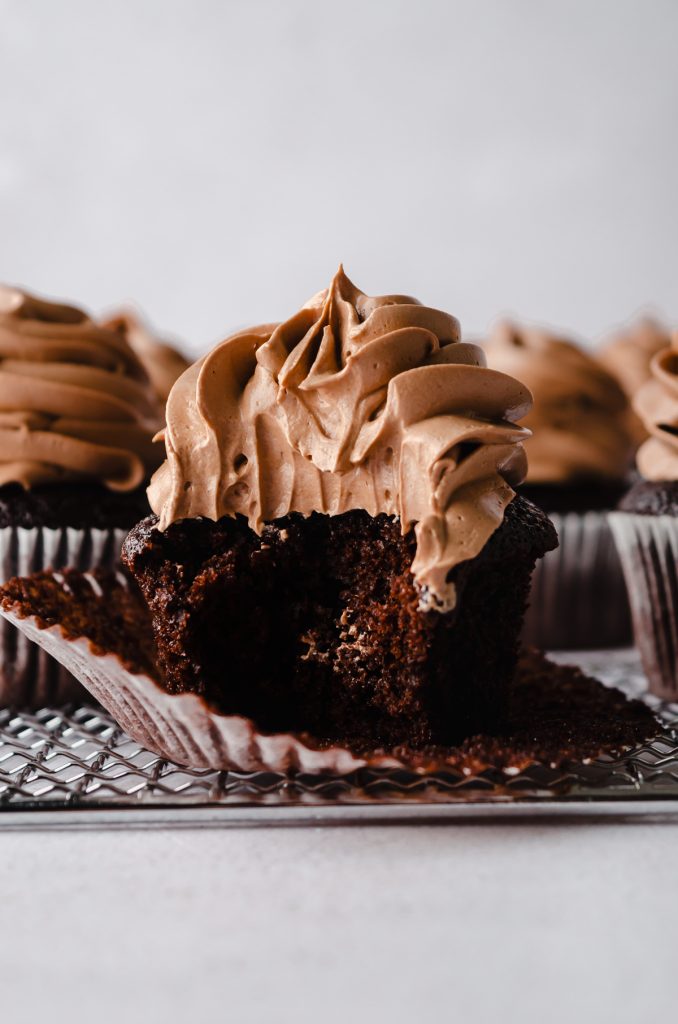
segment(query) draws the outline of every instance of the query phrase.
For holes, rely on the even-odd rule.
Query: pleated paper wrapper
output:
[[[131,672],[115,654],[95,651],[87,638],[66,639],[59,624],[41,628],[34,617],[21,618],[14,610],[0,609],[8,627],[20,631],[24,642],[40,645],[42,658],[53,657],[92,694],[128,735],[146,748],[175,763],[198,769],[285,772],[295,770],[313,774],[327,772],[342,775],[368,765],[373,768],[399,767],[400,761],[390,756],[370,753],[369,759],[356,756],[344,748],[317,749],[309,739],[285,733],[261,734],[251,720],[240,716],[224,715],[212,710],[202,697],[194,694],[169,694],[149,675]],[[90,577],[92,587],[96,589],[97,581]]]
[[[97,529],[0,527],[0,584],[16,576],[28,576],[39,570],[72,567],[85,571],[97,567],[113,569],[119,561],[120,551],[126,532],[122,529]],[[39,647],[29,641],[23,633],[4,620],[0,629],[0,706],[15,706],[36,707],[54,702],[60,702],[82,696],[82,689],[72,674],[51,658]]]
[[[619,555],[610,529],[607,512],[549,514],[558,534],[560,546],[538,561],[533,576],[529,607],[526,615],[523,636],[524,643],[547,650],[600,648],[625,646],[631,642],[632,630],[626,586]]]
[[[655,516],[621,512],[610,513],[609,518],[626,579],[632,613],[635,642],[640,652],[651,694],[668,701],[676,701],[678,697],[678,518],[666,515]]]

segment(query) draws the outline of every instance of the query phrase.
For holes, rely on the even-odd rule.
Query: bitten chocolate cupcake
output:
[[[607,522],[607,510],[614,508],[625,490],[634,448],[630,426],[628,401],[619,384],[596,360],[571,341],[555,337],[542,329],[500,322],[485,346],[489,366],[514,376],[530,388],[535,402],[524,422],[533,433],[525,444],[530,468],[521,492],[550,514],[559,535],[559,547],[542,560],[535,575],[524,635],[526,642],[551,649],[615,646],[630,642],[630,619],[622,572]]]
[[[139,361],[121,334],[103,327],[75,307],[43,300],[12,287],[0,287],[0,550],[2,580],[43,568],[107,566],[115,563],[124,534],[148,509],[145,487],[160,458],[151,438],[163,423],[162,410]],[[2,637],[0,685],[0,703],[13,703],[52,699],[63,679],[49,659],[37,660],[37,649],[7,628]]]
[[[102,322],[104,327],[122,333],[142,364],[158,397],[164,406],[174,383],[190,364],[177,347],[166,340],[155,335],[138,315],[130,310],[123,310],[110,316]]]
[[[138,584],[150,612],[159,674],[167,692],[199,694],[226,715],[247,717],[264,733],[308,732],[321,741],[353,747],[446,742],[502,723],[534,562],[557,543],[547,516],[513,490],[525,476],[524,428],[515,423],[531,405],[528,390],[509,376],[487,369],[479,347],[461,343],[457,320],[405,296],[368,297],[339,270],[329,287],[282,324],[257,327],[233,335],[182,375],[169,396],[165,437],[167,458],[148,491],[154,514],[134,527],[124,544],[123,559]],[[174,730],[165,702],[154,710],[155,749],[166,748],[162,733]]]
[[[651,360],[651,378],[639,389],[634,400],[634,407],[649,436],[637,453],[637,465],[640,478],[622,499],[618,511],[609,516],[628,586],[636,643],[640,651],[651,691],[663,699],[678,700],[678,332],[675,332],[670,347],[661,349]]]

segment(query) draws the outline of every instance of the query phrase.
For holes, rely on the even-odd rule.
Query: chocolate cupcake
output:
[[[449,741],[502,723],[534,562],[557,542],[547,517],[513,489],[525,476],[524,429],[515,423],[531,404],[527,389],[509,376],[487,369],[480,348],[460,342],[457,320],[405,296],[367,297],[340,270],[329,286],[286,322],[235,333],[182,375],[169,396],[165,437],[167,460],[154,477],[148,493],[154,514],[135,526],[124,543],[123,560],[138,584],[151,616],[157,668],[164,689],[172,694],[199,694],[226,715],[248,717],[262,733],[308,732],[321,741],[354,747]],[[157,748],[165,749],[161,732],[174,729],[165,703],[152,709]]]
[[[165,339],[156,336],[136,313],[130,310],[123,310],[111,315],[102,322],[104,327],[122,333],[142,364],[158,397],[164,406],[174,383],[190,364],[178,348]]]
[[[614,508],[627,486],[627,477],[634,449],[627,398],[616,380],[592,357],[571,341],[555,337],[543,330],[504,322],[498,325],[485,346],[489,366],[514,376],[530,388],[535,404],[523,422],[533,431],[525,445],[529,464],[527,479],[520,492],[550,514],[559,536],[559,547],[540,563],[534,577],[530,607],[526,617],[524,636],[527,643],[550,649],[616,646],[630,642],[630,617],[622,572],[607,522],[607,511]]]
[[[678,332],[675,332],[670,347],[661,349],[651,360],[651,377],[639,390],[632,403],[649,436],[637,453],[637,465],[640,477],[620,502],[619,511],[609,516],[628,586],[635,637],[652,693],[668,700],[678,700]]]
[[[121,541],[130,526],[149,510],[144,488],[159,459],[151,438],[162,424],[162,411],[141,364],[121,334],[100,326],[76,307],[41,300],[18,289],[0,287],[0,561],[2,580],[43,568],[111,566],[118,559]],[[37,652],[11,629],[4,629],[0,663],[0,704],[49,700],[68,682],[49,659],[36,660]]]

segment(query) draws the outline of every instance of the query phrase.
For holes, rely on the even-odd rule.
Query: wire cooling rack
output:
[[[264,772],[246,773],[189,770],[166,761],[133,741],[99,708],[91,706],[46,707],[33,712],[0,709],[0,826],[20,827],[114,825],[166,825],[374,820],[550,814],[678,814],[678,705],[663,704],[645,696],[660,720],[656,738],[616,759],[603,758],[573,765],[564,771],[536,765],[515,775],[493,769],[469,777],[452,769],[422,774],[401,769],[361,770],[339,777]],[[644,694],[644,681],[633,651],[556,655],[560,661],[577,662],[592,674],[636,697]]]

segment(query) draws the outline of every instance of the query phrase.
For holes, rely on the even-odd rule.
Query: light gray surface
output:
[[[648,302],[678,320],[675,271],[678,68],[675,53],[678,13],[676,0],[482,0],[371,0],[256,0],[99,0],[0,0],[0,109],[0,278],[100,307],[135,297],[159,325],[185,336],[196,353],[234,324],[282,318],[326,284],[341,258],[358,283],[372,293],[404,290],[458,314],[466,331],[481,332],[497,313],[508,310],[595,336]]]
[[[11,832],[0,837],[0,867],[4,880],[0,954],[3,1018],[18,1024],[39,1019],[159,1022],[215,1019],[234,1021],[373,1021],[467,1020],[479,1023],[542,1021],[548,1024],[669,1019],[675,1002],[675,950],[677,825],[457,826],[402,828],[243,830],[38,836]]]

